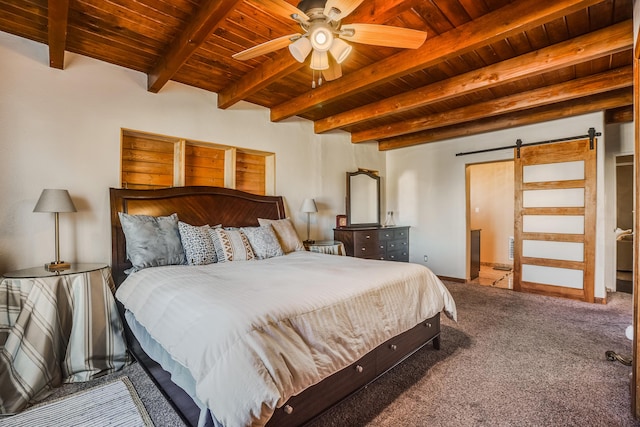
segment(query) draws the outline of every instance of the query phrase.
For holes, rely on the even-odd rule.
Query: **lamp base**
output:
[[[44,265],[44,268],[48,271],[60,271],[70,269],[71,267],[70,263],[69,263],[62,261],[55,261]]]

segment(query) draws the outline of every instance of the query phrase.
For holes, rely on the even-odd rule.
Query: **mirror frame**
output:
[[[346,172],[346,205],[347,227],[369,227],[373,226],[380,227],[380,176],[371,172],[364,170],[360,170],[356,172]],[[376,198],[376,210],[375,214],[376,222],[364,223],[353,223],[351,219],[353,210],[351,197],[352,193],[351,182],[352,178],[360,175],[364,175],[374,180],[373,184],[377,187],[375,188]]]

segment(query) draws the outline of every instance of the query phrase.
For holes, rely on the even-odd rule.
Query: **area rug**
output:
[[[4,418],[0,418],[0,427],[21,426],[54,426],[58,427],[85,426],[105,427],[109,426],[130,427],[151,427],[153,423],[128,377],[122,377],[117,380],[43,404],[34,406],[18,414]]]

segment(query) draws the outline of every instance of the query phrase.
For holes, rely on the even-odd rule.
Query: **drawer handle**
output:
[[[370,235],[366,235],[365,237],[366,239],[370,239],[371,236]]]
[[[362,246],[361,251],[366,251],[366,249],[367,248],[363,247]]]
[[[385,237],[390,237],[391,235],[387,233],[386,235],[385,233]]]
[[[393,344],[392,343],[389,347],[392,351],[396,351],[397,349],[397,345]]]
[[[380,245],[379,247],[380,249],[384,249],[384,245]]]
[[[284,412],[289,415],[293,413],[293,407],[289,405],[285,405],[283,408]]]
[[[424,326],[429,327],[427,328],[431,328],[432,326],[432,324],[428,322],[425,322]]]
[[[361,365],[356,365],[355,369],[357,373],[362,373],[364,369]]]

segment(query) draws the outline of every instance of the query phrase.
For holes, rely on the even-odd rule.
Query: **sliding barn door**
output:
[[[589,302],[594,302],[596,188],[596,140],[591,148],[590,140],[585,140],[520,147],[520,156],[515,152],[515,233],[514,262],[514,289],[529,292],[577,299]]]

